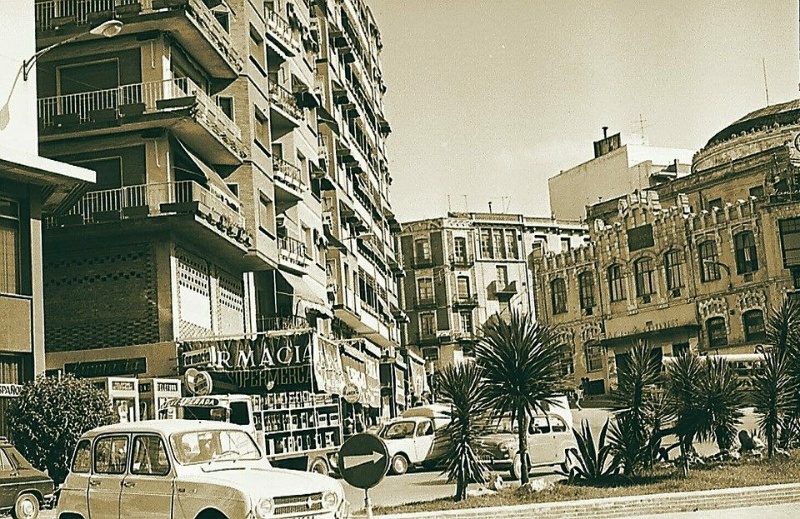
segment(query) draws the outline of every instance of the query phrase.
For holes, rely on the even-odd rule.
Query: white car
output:
[[[315,519],[342,519],[349,516],[349,510],[341,484],[332,478],[318,474],[272,468],[250,434],[238,426],[217,422],[180,420],[155,420],[111,425],[94,429],[84,434],[77,444],[68,476],[61,490],[56,513],[57,519],[118,519],[122,517],[146,517],[150,519],[259,519],[289,517]]]
[[[434,465],[441,457],[443,453],[443,443],[433,418],[420,416],[413,416],[391,420],[384,425],[378,435],[386,444],[390,457],[390,472],[397,475],[404,474],[411,465]]]

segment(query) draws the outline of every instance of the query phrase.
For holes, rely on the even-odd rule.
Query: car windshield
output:
[[[240,430],[205,430],[171,434],[170,438],[171,444],[177,460],[180,464],[186,465],[233,460],[261,460],[261,452],[249,434]]]
[[[415,422],[411,421],[404,421],[388,424],[381,432],[380,437],[386,439],[400,439],[413,437],[415,426]]]

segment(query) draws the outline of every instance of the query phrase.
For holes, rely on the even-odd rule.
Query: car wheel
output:
[[[512,479],[520,479],[522,470],[522,466],[521,457],[519,454],[516,454],[512,462],[510,469],[510,475]]]
[[[392,473],[397,475],[401,475],[406,473],[408,469],[409,463],[408,459],[402,454],[397,454],[392,458],[390,467]]]
[[[329,467],[327,461],[323,458],[316,458],[311,464],[309,468],[309,472],[318,473],[318,474],[327,475],[329,472]]]
[[[13,514],[14,519],[35,519],[39,516],[40,506],[38,498],[30,493],[22,493],[17,499],[13,510]]]

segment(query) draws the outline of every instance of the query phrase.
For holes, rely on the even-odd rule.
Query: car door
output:
[[[18,475],[13,465],[3,450],[0,450],[0,507],[4,508],[14,506],[15,501],[19,486]]]
[[[115,434],[98,437],[94,442],[93,455],[93,472],[89,479],[88,491],[89,519],[120,519],[120,494],[127,467],[130,437],[126,435]],[[123,517],[129,517],[126,512]]]
[[[121,517],[147,517],[151,519],[170,519],[173,500],[173,473],[164,440],[157,434],[141,434],[133,437],[132,442],[132,450],[127,474],[122,482],[120,501]]]
[[[574,437],[571,430],[562,417],[555,415],[550,415],[549,418],[551,429],[552,447],[554,458],[554,463],[561,463],[565,461],[566,457],[565,450],[574,444]]]
[[[434,443],[434,427],[432,421],[428,420],[418,422],[416,428],[414,441],[417,459],[421,462],[428,460]]]
[[[12,467],[12,475],[17,484],[17,492],[38,490],[43,495],[47,495],[52,493],[54,489],[52,480],[45,474],[36,469],[11,445],[2,447],[2,451],[10,462]],[[2,460],[3,465],[7,460]]]
[[[539,415],[532,418],[529,426],[528,443],[528,449],[531,465],[545,465],[553,462],[552,448],[550,448],[551,439],[549,422],[546,416]]]

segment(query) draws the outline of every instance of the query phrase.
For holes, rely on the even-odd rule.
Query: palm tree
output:
[[[756,412],[760,414],[759,421],[759,427],[766,437],[768,457],[773,457],[778,437],[786,416],[794,406],[793,398],[796,391],[796,384],[790,373],[790,361],[787,352],[776,349],[766,354],[762,371],[756,373],[753,379],[753,401]]]
[[[456,482],[456,493],[453,500],[460,501],[466,498],[468,483],[473,482],[485,483],[485,467],[479,456],[480,446],[479,438],[485,426],[485,401],[480,369],[473,363],[448,365],[439,372],[439,394],[442,402],[450,405],[450,423],[444,428],[445,452],[443,457],[444,467],[443,473],[447,473],[448,482]]]
[[[483,371],[483,381],[488,405],[492,408],[495,418],[510,414],[512,421],[516,421],[521,465],[521,484],[528,483],[530,466],[527,451],[527,432],[530,417],[537,412],[545,413],[555,401],[554,397],[560,380],[560,345],[549,328],[534,321],[530,314],[523,315],[514,310],[507,322],[497,315],[484,325],[482,338],[476,347],[476,361]]]

